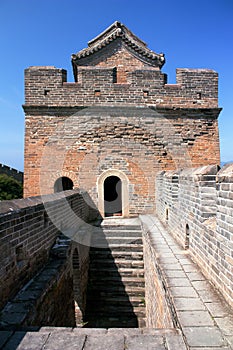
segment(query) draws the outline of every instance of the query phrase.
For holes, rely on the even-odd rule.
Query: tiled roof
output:
[[[138,55],[150,62],[151,65],[156,66],[161,68],[165,62],[165,58],[163,53],[158,54],[147,48],[147,44],[140,39],[136,36],[124,25],[120,22],[116,21],[103,32],[95,38],[88,42],[88,47],[80,51],[76,54],[72,54],[72,63],[76,62],[80,59],[84,58],[91,55],[96,52],[100,51],[104,47],[106,46],[118,38],[121,38],[127,46],[134,50]]]

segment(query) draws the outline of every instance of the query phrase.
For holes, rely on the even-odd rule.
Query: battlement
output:
[[[5,174],[12,177],[21,183],[23,183],[23,172],[20,171],[16,169],[10,167],[6,165],[0,163],[0,174]]]
[[[25,70],[25,106],[79,106],[102,105],[121,105],[160,106],[173,108],[176,107],[191,108],[195,107],[208,108],[216,108],[218,105],[218,75],[215,71],[207,69],[177,69],[176,74],[177,84],[167,84],[167,76],[158,69],[146,68],[136,69],[127,73],[127,78],[123,83],[118,81],[118,67],[112,67],[87,66],[79,68],[77,82],[71,83],[67,81],[67,74],[66,70],[53,67],[41,66],[43,67],[30,67]]]

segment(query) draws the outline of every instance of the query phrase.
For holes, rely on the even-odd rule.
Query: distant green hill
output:
[[[23,194],[23,187],[22,183],[21,183],[12,177],[5,174],[0,174],[0,200],[9,200],[13,199],[22,198]]]

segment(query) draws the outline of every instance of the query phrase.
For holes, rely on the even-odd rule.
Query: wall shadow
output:
[[[114,247],[112,244],[113,240],[108,232],[103,226],[99,226],[93,233],[92,238],[92,242],[90,250],[90,255],[89,274],[86,299],[86,307],[84,319],[84,327],[93,328],[137,328],[139,325],[138,318],[134,310],[134,302],[132,296],[134,295],[133,288],[133,282],[127,281],[127,277],[131,276],[131,272],[123,272],[123,278],[119,270],[119,266],[124,266],[124,260],[119,265],[120,258],[124,258],[124,252],[130,249],[129,243],[132,243],[131,238],[123,247],[119,247],[122,242],[121,237],[114,241]],[[115,262],[116,257],[118,260],[118,266]],[[131,297],[128,295],[130,290]]]

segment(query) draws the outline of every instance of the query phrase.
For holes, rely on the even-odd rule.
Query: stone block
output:
[[[190,298],[198,298],[198,295],[196,291],[193,287],[177,286],[172,286],[174,287],[170,287],[170,292],[173,297],[175,297],[180,298],[178,297],[185,298],[183,297]]]
[[[89,335],[86,340],[84,349],[87,350],[101,350],[105,349],[112,350],[122,350],[125,348],[124,341],[124,335],[120,334],[116,335],[109,335],[97,336],[93,336]],[[84,348],[80,348],[80,350],[82,349]]]
[[[179,321],[182,326],[183,329],[183,327],[200,326],[214,326],[214,324],[213,320],[210,315],[208,311],[203,311],[178,311],[177,313]]]
[[[59,349],[74,350],[72,349],[79,350],[83,350],[86,338],[85,335],[79,335],[73,334],[69,332],[62,332],[58,333],[58,332],[54,333],[52,332],[49,337],[43,348],[45,350],[55,350]]]
[[[159,350],[165,350],[164,341],[164,340],[163,336],[147,335],[135,335],[137,336],[132,336],[126,337],[125,344],[126,349],[129,350],[141,350],[145,349],[152,350],[154,349]],[[118,349],[119,348],[114,348],[114,350]],[[176,350],[175,347],[174,350]]]
[[[206,347],[222,347],[226,345],[227,345],[226,341],[224,340],[220,331],[217,327],[184,327],[183,330],[184,336],[185,336],[190,347],[199,347],[203,349]]]
[[[174,302],[175,308],[177,311],[196,311],[205,310],[205,306],[201,301],[199,298],[174,298]]]

